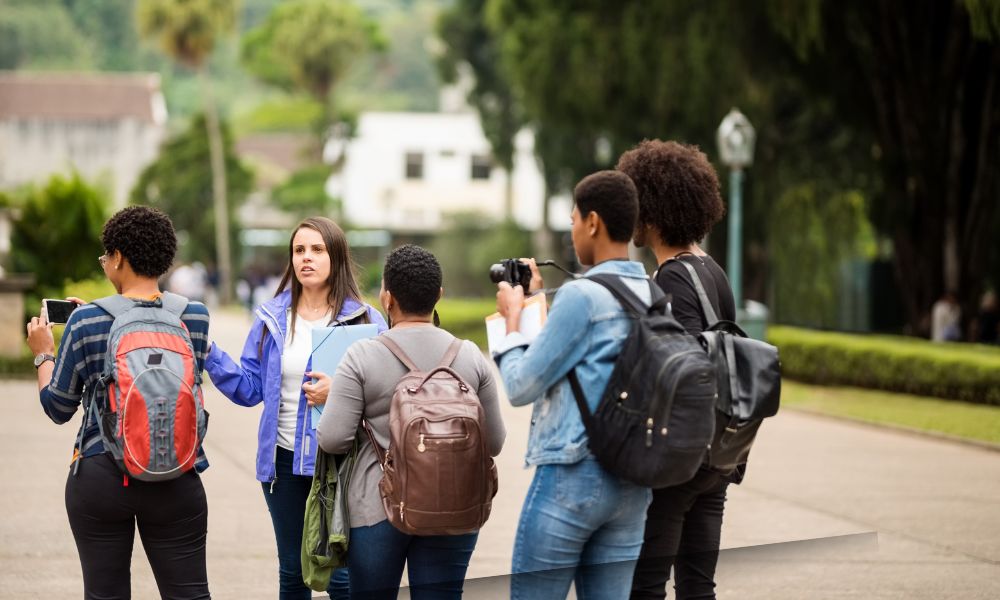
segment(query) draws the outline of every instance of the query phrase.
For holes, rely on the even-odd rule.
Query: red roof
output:
[[[130,117],[149,123],[164,123],[166,111],[160,91],[160,77],[154,73],[63,73],[0,71],[0,118],[97,119],[115,119]]]

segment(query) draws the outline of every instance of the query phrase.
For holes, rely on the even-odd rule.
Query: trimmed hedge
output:
[[[783,373],[788,378],[804,382],[825,385],[844,385],[960,400],[968,402],[1000,406],[1000,348],[981,345],[945,343],[934,343],[921,339],[898,336],[863,335],[817,331],[772,325],[768,330],[768,340],[779,348]]]

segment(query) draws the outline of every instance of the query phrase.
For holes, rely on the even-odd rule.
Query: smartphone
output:
[[[74,302],[64,300],[48,299],[43,299],[43,302],[48,322],[55,324],[66,324],[71,313],[79,306]]]

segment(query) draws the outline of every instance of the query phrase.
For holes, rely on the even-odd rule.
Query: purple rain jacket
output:
[[[287,312],[291,303],[291,292],[287,290],[256,309],[254,321],[247,337],[239,364],[235,363],[230,356],[213,343],[205,360],[205,369],[216,388],[233,402],[243,406],[253,406],[263,402],[264,406],[259,425],[256,464],[256,477],[258,481],[269,482],[275,479],[275,461],[279,406],[281,397],[281,361],[287,326]],[[312,477],[317,444],[314,430],[310,425],[310,410],[301,391],[296,424],[293,474]],[[352,299],[346,299],[335,321],[350,322],[367,312],[370,322],[377,325],[380,333],[386,329],[385,321],[379,312],[371,306]],[[267,333],[261,350],[260,341],[266,329]]]

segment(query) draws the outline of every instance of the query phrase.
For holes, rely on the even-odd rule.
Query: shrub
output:
[[[925,340],[898,336],[874,336],[815,331],[788,327],[773,326],[768,331],[769,341],[779,347],[784,375],[794,380],[825,385],[844,385],[953,399],[976,403],[1000,405],[1000,349],[981,345],[933,343]]]
[[[11,235],[11,271],[34,274],[36,281],[35,293],[38,298],[56,293],[67,279],[84,279],[101,273],[97,257],[105,252],[100,237],[109,206],[105,192],[83,180],[77,172],[69,176],[54,175],[42,186],[29,186],[17,191],[9,202],[20,208],[20,215],[13,225]]]

